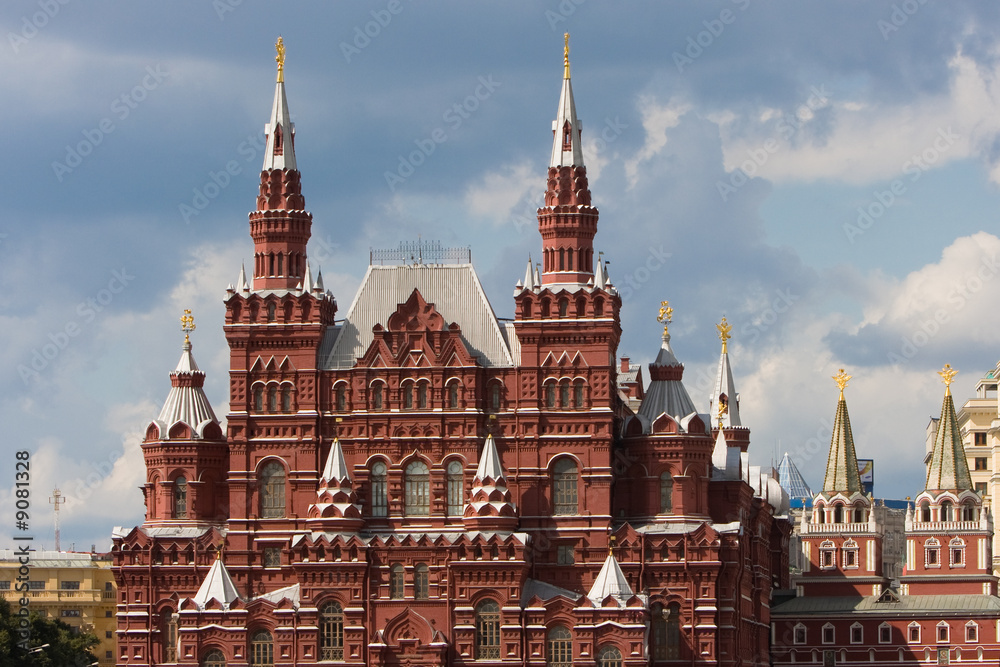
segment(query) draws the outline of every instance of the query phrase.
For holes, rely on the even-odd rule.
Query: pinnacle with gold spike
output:
[[[950,364],[946,364],[942,370],[938,372],[939,375],[946,386],[946,395],[950,395],[950,386],[953,381],[953,378],[958,374],[957,370],[952,368]]]
[[[185,334],[185,343],[190,343],[189,337],[189,333],[196,329],[191,309],[185,309],[180,319],[181,325],[181,329]]]
[[[669,306],[669,301],[665,300],[661,302],[657,320],[664,325],[664,330],[663,332],[664,336],[668,335],[668,328],[669,324],[672,320],[673,308]]]
[[[844,400],[844,389],[852,378],[852,376],[845,373],[845,369],[841,368],[838,374],[832,377],[837,384],[840,390],[840,400]]]
[[[277,54],[275,58],[277,65],[277,82],[283,82],[283,72],[285,60],[285,47],[283,41],[283,39],[280,35],[275,45]]]
[[[727,353],[727,341],[732,337],[730,333],[732,330],[732,325],[728,324],[725,315],[719,324],[716,325],[722,344],[722,353]]]
[[[569,34],[567,31],[564,35],[564,79],[570,79],[569,46]]]

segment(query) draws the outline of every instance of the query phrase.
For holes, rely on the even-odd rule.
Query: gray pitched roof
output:
[[[914,615],[923,613],[932,614],[953,612],[957,614],[984,612],[995,614],[1000,612],[1000,598],[989,595],[967,594],[955,595],[901,595],[898,602],[878,602],[877,596],[855,597],[838,596],[824,597],[797,597],[772,607],[772,616],[826,615],[835,614],[856,614],[875,615],[895,613]]]
[[[329,330],[320,353],[320,367],[328,369],[349,368],[365,353],[374,339],[373,326],[378,323],[385,327],[388,319],[400,304],[405,303],[416,288],[426,301],[435,307],[448,324],[457,323],[461,328],[462,339],[472,355],[477,356],[483,365],[493,367],[514,366],[510,344],[483,290],[472,264],[411,264],[407,265],[370,265],[343,324]]]

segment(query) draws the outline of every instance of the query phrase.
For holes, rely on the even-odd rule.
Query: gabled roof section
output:
[[[947,365],[941,376],[947,375],[946,381],[948,385],[943,401],[940,419],[930,459],[925,491],[946,491],[959,492],[969,490],[973,487],[952,396],[950,392],[950,382],[955,372]]]
[[[814,495],[800,472],[791,459],[789,454],[786,451],[778,467],[779,481],[781,485],[792,499],[811,499]]]
[[[857,459],[847,406],[843,391],[850,377],[841,369],[839,375],[834,377],[840,387],[840,395],[836,411],[823,489],[824,493],[843,493],[848,496],[862,491]]]
[[[193,600],[203,610],[210,600],[217,600],[224,608],[228,608],[230,604],[239,599],[239,595],[232,579],[224,565],[220,557],[213,564]]]
[[[191,352],[192,346],[189,340],[185,340],[181,357],[174,371],[170,373],[171,381],[171,389],[158,417],[157,421],[169,427],[178,422],[184,422],[200,435],[204,430],[204,425],[211,423],[219,424],[203,388],[205,375],[199,368]],[[167,428],[162,428],[160,435],[163,439],[167,437]]]
[[[433,304],[447,323],[457,323],[461,328],[461,337],[467,348],[484,366],[514,366],[513,358],[501,327],[487,298],[472,264],[410,264],[406,265],[370,265],[342,326],[330,332],[337,337],[319,362],[322,369],[353,368],[357,359],[365,354],[375,337],[373,327],[377,324],[387,326],[388,318],[397,310],[396,305],[407,302],[416,288],[425,301]]]
[[[597,605],[610,596],[616,600],[623,606],[634,594],[625,576],[613,554],[610,551],[588,594],[588,598]]]

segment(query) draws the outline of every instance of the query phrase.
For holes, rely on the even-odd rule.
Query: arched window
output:
[[[427,409],[428,405],[428,399],[427,382],[420,382],[417,386],[417,405],[418,409]]]
[[[408,382],[401,387],[403,408],[408,410],[413,409],[413,382]]]
[[[619,649],[613,646],[608,645],[599,650],[597,656],[597,663],[598,667],[622,667],[622,655]]]
[[[962,505],[962,521],[976,521],[976,516],[975,507],[972,502],[967,502]]]
[[[461,516],[464,511],[464,481],[463,468],[462,463],[456,460],[452,460],[448,465],[447,472],[447,512],[449,516]]]
[[[270,633],[265,630],[259,630],[252,634],[250,640],[250,665],[253,667],[273,667],[273,641]]]
[[[946,500],[941,503],[940,512],[941,510],[941,521],[954,521],[954,513],[953,509],[954,507],[951,501]]]
[[[672,512],[672,502],[673,480],[670,471],[664,471],[660,477],[660,513],[664,514]]]
[[[458,382],[451,382],[448,386],[448,407],[452,409],[458,408]]]
[[[340,383],[335,388],[335,411],[340,412],[346,412],[346,384]]]
[[[393,599],[402,599],[404,596],[404,569],[402,564],[396,563],[390,567],[390,575],[389,596]]]
[[[569,407],[569,381],[564,379],[560,382],[559,391],[559,403],[560,407],[564,408]]]
[[[267,322],[274,322],[276,319],[276,304],[272,302],[267,305]]]
[[[568,300],[562,298],[559,302],[559,317],[563,318],[567,317],[568,313]]]
[[[260,494],[261,516],[265,518],[283,518],[285,514],[285,484],[286,478],[284,466],[276,461],[270,461],[261,469],[260,478]]]
[[[418,460],[410,463],[407,467],[405,473],[405,504],[404,511],[407,516],[429,516],[429,472],[426,464]]]
[[[281,397],[281,408],[282,412],[291,412],[291,404],[292,386],[287,384],[282,386]]]
[[[177,662],[177,655],[178,637],[177,630],[178,626],[177,615],[168,610],[164,615],[162,632],[164,662],[170,663]]]
[[[213,649],[204,655],[200,664],[203,667],[226,667],[226,662],[225,657],[221,650],[217,649]]]
[[[654,603],[651,608],[650,631],[651,652],[654,660],[665,660],[667,656],[667,612],[661,603]]]
[[[480,660],[491,659],[500,659],[500,608],[497,602],[490,600],[485,600],[475,607],[475,658]]]
[[[343,609],[339,603],[332,602],[321,606],[319,614],[320,636],[320,660],[337,661],[344,661],[344,616]]]
[[[489,409],[493,412],[498,412],[501,407],[501,386],[499,382],[492,382],[489,386]]]
[[[371,470],[371,515],[377,517],[382,517],[387,516],[388,512],[387,485],[387,468],[384,462],[379,461],[374,463]]]
[[[429,573],[428,566],[423,563],[417,563],[414,569],[414,599],[427,599],[429,596]]]
[[[383,385],[381,382],[377,382],[372,385],[372,397],[371,408],[374,410],[383,410]]]
[[[667,644],[666,659],[671,660],[680,659],[680,604],[676,602],[672,602],[668,608],[666,622],[666,634]]]
[[[577,496],[578,478],[577,468],[573,459],[563,458],[556,462],[553,468],[553,506],[555,515],[570,515],[578,513],[578,500]]]
[[[183,519],[187,518],[187,483],[185,477],[180,476],[175,479],[173,488],[174,514],[174,519]]]
[[[839,503],[834,506],[834,520],[833,522],[838,524],[843,523],[843,506]]]
[[[258,384],[253,387],[253,409],[258,412],[263,412],[264,408],[263,393],[263,386]]]
[[[550,667],[572,667],[572,634],[565,626],[555,626],[548,632],[547,641],[547,647],[546,664]]]
[[[545,384],[545,405],[547,408],[551,408],[555,407],[555,381],[550,381]]]
[[[584,381],[579,379],[574,382],[573,389],[573,403],[575,408],[582,408],[584,405]]]
[[[272,384],[268,386],[268,410],[271,412],[278,412],[278,399],[277,384]]]
[[[854,512],[853,523],[863,523],[865,520],[865,512],[864,508],[860,505],[855,507]]]
[[[920,505],[921,518],[920,520],[924,522],[931,522],[931,512],[929,502],[925,500]]]

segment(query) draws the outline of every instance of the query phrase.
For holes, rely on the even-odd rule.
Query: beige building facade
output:
[[[31,552],[30,570],[27,595],[30,610],[52,619],[58,619],[83,632],[91,632],[97,636],[100,644],[92,650],[98,659],[98,667],[106,667],[115,664],[116,592],[110,558],[101,554],[46,551]],[[21,565],[15,552],[9,549],[0,550],[0,592],[16,611],[19,607],[19,601],[26,593],[19,590],[18,571]]]

